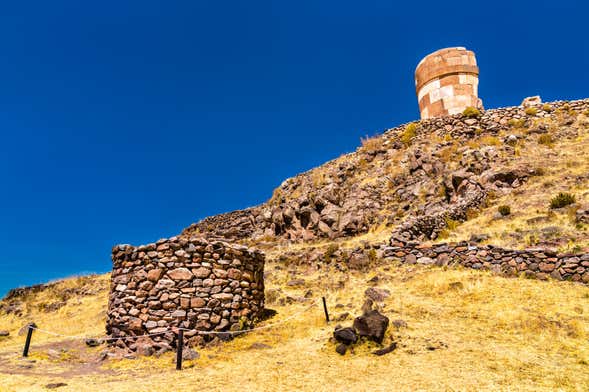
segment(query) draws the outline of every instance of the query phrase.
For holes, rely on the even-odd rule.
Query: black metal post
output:
[[[32,323],[28,325],[27,331],[27,335],[23,352],[23,357],[28,357],[29,349],[33,331],[35,329],[33,329],[35,325],[36,324]]]
[[[328,309],[327,311],[326,301],[325,297],[322,297],[323,306],[325,314],[326,321],[328,324],[330,320],[329,318]]]
[[[182,363],[183,343],[183,332],[184,332],[181,328],[178,332],[177,347],[176,369],[177,370],[182,370]]]

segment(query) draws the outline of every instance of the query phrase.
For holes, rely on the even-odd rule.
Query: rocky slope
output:
[[[457,224],[475,216],[498,200],[517,191],[522,192],[530,178],[545,176],[549,169],[543,165],[543,157],[551,154],[563,142],[574,142],[587,135],[589,124],[589,99],[575,101],[561,101],[524,107],[512,107],[424,120],[389,129],[380,136],[364,140],[356,151],[342,156],[314,169],[286,180],[275,190],[271,199],[259,206],[206,218],[184,230],[182,236],[205,233],[243,241],[270,241],[307,242],[356,236],[380,225],[386,225],[398,240],[432,240],[447,236]],[[579,180],[586,186],[587,175]]]

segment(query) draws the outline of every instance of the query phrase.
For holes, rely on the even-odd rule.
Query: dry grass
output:
[[[106,362],[102,367],[112,373],[63,377],[54,375],[77,365],[68,361],[52,362],[37,353],[34,375],[13,374],[0,377],[1,391],[44,390],[43,386],[51,382],[64,382],[68,384],[62,391],[101,391],[108,389],[119,391],[155,390],[199,390],[280,391],[287,390],[320,391],[385,390],[585,390],[589,387],[588,303],[589,288],[577,284],[501,278],[485,272],[457,269],[445,270],[391,265],[378,267],[370,274],[307,270],[297,271],[309,284],[301,289],[283,288],[285,294],[298,295],[311,288],[316,298],[326,294],[333,317],[344,311],[355,315],[359,313],[367,280],[376,274],[380,280],[379,287],[391,290],[391,297],[382,305],[382,311],[392,319],[404,319],[409,327],[398,330],[391,326],[387,334],[400,344],[397,350],[383,357],[374,357],[366,346],[342,357],[334,352],[334,344],[329,341],[334,324],[326,327],[320,307],[314,307],[288,324],[288,328],[269,329],[243,336],[221,346],[199,350],[202,358],[187,364],[188,368],[181,372],[173,371],[173,354],[152,358]],[[77,317],[75,323],[55,320],[57,315],[34,314],[41,325],[69,333],[99,332],[103,325],[96,322],[105,306],[104,295],[96,295],[90,303],[67,306],[68,317]],[[269,287],[282,286],[294,273],[269,265]],[[282,306],[269,306],[279,311],[272,323],[304,309],[307,303]],[[17,356],[17,352],[0,344],[0,354]],[[2,316],[0,326],[14,326],[18,320],[8,321]],[[253,343],[269,344],[269,349],[250,349]],[[46,340],[38,333],[35,337],[36,343]],[[21,337],[11,343],[22,342]]]
[[[535,245],[539,242],[553,243],[554,247],[561,247],[560,250],[589,249],[589,228],[584,225],[577,224],[574,219],[574,213],[578,206],[589,204],[589,155],[589,134],[586,129],[581,129],[577,138],[560,140],[549,148],[543,145],[527,143],[518,164],[529,168],[542,169],[543,175],[530,178],[527,183],[506,195],[500,195],[493,200],[489,206],[481,211],[478,216],[462,224],[449,234],[445,241],[455,241],[468,240],[472,233],[489,235],[487,243],[513,248],[523,248]],[[577,201],[575,205],[550,212],[550,200],[560,192],[574,193]],[[497,206],[506,205],[510,207],[512,214],[501,218],[496,218]]]

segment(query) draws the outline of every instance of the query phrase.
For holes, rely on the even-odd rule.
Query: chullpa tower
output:
[[[467,50],[463,47],[453,47],[438,50],[424,57],[419,63],[415,72],[415,81],[419,107],[422,119],[437,117],[461,113],[465,108],[470,106],[482,109],[482,102],[478,97],[478,77],[479,71],[474,52]]]

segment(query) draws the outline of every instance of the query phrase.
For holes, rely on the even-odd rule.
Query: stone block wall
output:
[[[174,345],[176,336],[171,330],[174,326],[194,330],[185,332],[186,338],[202,343],[208,335],[201,336],[197,331],[235,331],[249,326],[260,316],[264,306],[264,253],[218,240],[195,237],[188,238],[173,237],[151,244],[134,247],[130,245],[116,245],[112,251],[113,267],[107,317],[107,332],[112,338],[122,338],[113,342],[118,346],[135,349],[136,340],[131,337],[147,334],[162,334],[151,338],[154,348]]]
[[[468,106],[482,108],[482,102],[478,97],[478,77],[479,71],[474,53],[462,47],[453,47],[439,50],[430,54],[420,61],[415,72],[416,91],[418,98],[419,107],[422,119],[456,114],[461,113]]]
[[[516,276],[522,274],[528,277],[544,280],[550,277],[557,280],[568,280],[589,283],[589,254],[561,254],[545,249],[510,250],[490,245],[479,246],[470,244],[466,242],[446,244],[422,245],[415,243],[402,244],[393,242],[391,246],[382,247],[383,257],[387,259],[395,259],[407,264],[418,264],[442,266],[456,264],[475,269],[486,269],[507,275]]]

